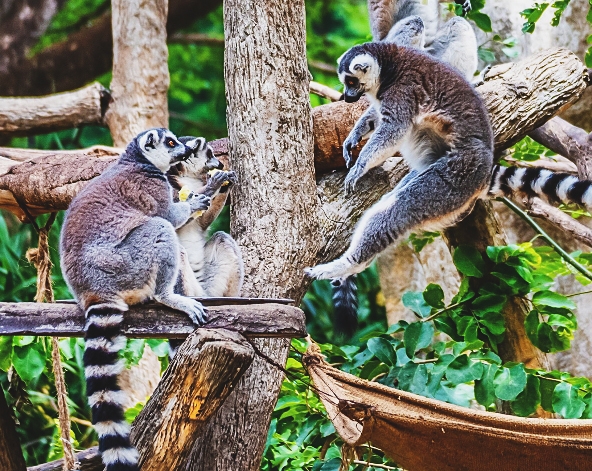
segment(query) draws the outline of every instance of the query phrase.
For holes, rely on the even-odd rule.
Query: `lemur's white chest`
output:
[[[181,245],[185,248],[190,266],[194,273],[198,273],[202,271],[204,265],[206,237],[206,231],[199,225],[197,221],[192,220],[176,231]],[[195,193],[199,192],[206,185],[198,178],[182,176],[178,178],[180,185],[189,187]]]

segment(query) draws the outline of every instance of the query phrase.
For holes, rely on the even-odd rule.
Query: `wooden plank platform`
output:
[[[242,304],[207,306],[209,321],[203,327],[214,328],[223,328],[239,332],[248,337],[276,337],[293,338],[306,336],[305,317],[303,311],[296,307],[279,303],[286,301],[272,302],[268,302],[253,304],[246,302]],[[83,337],[85,320],[83,312],[73,302],[43,303],[0,303],[0,335],[25,335],[71,337]],[[126,314],[123,329],[126,336],[132,338],[186,338],[196,327],[185,314],[165,307],[159,304],[152,303],[132,307]]]

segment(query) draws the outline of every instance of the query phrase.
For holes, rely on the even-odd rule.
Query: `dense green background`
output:
[[[553,277],[571,273],[562,260],[549,250],[527,244],[491,250],[482,255],[464,247],[455,253],[455,263],[466,280],[451,305],[444,306],[440,287],[431,284],[424,293],[407,293],[403,303],[417,314],[418,322],[387,327],[378,278],[374,266],[358,277],[360,329],[347,344],[333,337],[331,291],[328,282],[314,282],[303,302],[310,334],[322,347],[330,362],[355,375],[465,406],[476,402],[493,411],[497,400],[508,401],[516,415],[529,416],[538,405],[567,417],[592,417],[592,388],[589,381],[557,372],[548,373],[524,369],[524,365],[503,365],[495,351],[506,330],[499,313],[509,296],[519,295],[531,300],[532,310],[527,328],[534,344],[549,352],[567,349],[576,327],[572,301],[549,291]],[[62,456],[57,433],[55,390],[51,371],[49,339],[29,337],[0,338],[0,382],[19,422],[18,430],[28,466]],[[340,442],[319,401],[310,388],[298,358],[307,346],[296,340],[287,367],[289,374],[283,384],[281,396],[273,416],[262,470],[338,470]],[[222,47],[170,44],[169,51],[170,86],[169,99],[171,129],[179,135],[200,135],[212,139],[226,136]],[[307,0],[307,53],[314,79],[339,90],[337,76],[315,69],[314,61],[332,64],[350,46],[370,39],[366,0]],[[30,225],[22,224],[8,213],[0,216],[0,301],[32,301],[35,291],[35,271],[24,258],[26,249],[36,245],[36,236]],[[85,400],[81,339],[69,339],[61,341],[76,446],[83,450],[96,442]],[[51,149],[71,149],[111,143],[107,129],[87,125],[79,129],[13,140],[12,146]],[[82,17],[90,17],[108,8],[108,0],[68,0],[32,53],[67,37]],[[50,234],[51,257],[55,264],[53,278],[57,299],[70,297],[60,273],[56,249],[61,215]],[[221,37],[223,33],[221,7],[186,30]],[[527,140],[518,145],[514,157],[532,160],[547,151]],[[138,360],[146,342],[129,340],[125,356],[130,364]],[[483,30],[491,30],[488,18],[478,11],[484,1],[474,0],[472,18]],[[503,42],[506,56],[515,57],[514,39],[492,36],[493,40]],[[166,343],[151,340],[149,344],[166,365]],[[368,451],[364,457],[393,466],[377,450]],[[497,60],[493,52],[481,47],[480,56],[486,63]],[[468,281],[487,278],[484,287],[474,291]],[[436,331],[448,333],[450,342],[434,341]],[[526,13],[529,21],[536,21],[539,6]],[[227,211],[217,223],[217,227],[228,228]],[[589,256],[575,253],[581,263],[588,266]],[[9,383],[7,371],[12,364],[16,373]],[[311,95],[313,107],[326,102]],[[417,250],[429,237],[415,240]],[[130,419],[141,409],[140,405],[128,413]],[[109,74],[98,79],[108,87]]]

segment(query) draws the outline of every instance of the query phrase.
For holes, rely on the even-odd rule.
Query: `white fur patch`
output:
[[[520,191],[522,188],[522,182],[524,175],[526,171],[526,168],[518,168],[512,176],[512,177],[508,179],[507,183],[510,188],[514,191]]]
[[[86,325],[86,329],[91,325],[96,325],[100,327],[107,327],[119,325],[123,322],[123,315],[119,314],[101,315],[95,315],[91,313],[88,319]]]
[[[126,338],[123,336],[116,336],[110,340],[102,337],[91,339],[87,339],[85,342],[85,348],[97,350],[101,350],[110,353],[114,353],[118,352],[123,349],[126,345]]]
[[[135,448],[114,448],[104,451],[102,454],[102,459],[104,464],[107,465],[114,464],[118,462],[127,464],[132,465],[137,463],[139,459],[139,454]]]
[[[95,393],[88,397],[88,401],[90,408],[99,403],[107,403],[116,404],[122,406],[127,403],[127,394],[121,390],[117,391],[107,390],[103,390]]]
[[[532,182],[532,189],[535,193],[544,198],[545,197],[542,188],[546,182],[548,178],[552,176],[553,174],[554,173],[548,170],[542,170],[540,173],[538,178]]]
[[[570,200],[567,195],[567,193],[571,186],[579,181],[577,177],[571,176],[564,179],[559,185],[557,189],[557,194],[560,200],[565,203],[568,203]]]
[[[120,360],[114,364],[108,365],[94,365],[85,367],[85,378],[95,377],[99,377],[119,375],[123,371],[124,367],[123,361]]]
[[[589,209],[592,209],[592,186],[590,186],[584,193],[582,197],[582,201],[585,206]]]
[[[366,93],[376,96],[380,83],[379,79],[380,75],[380,68],[374,57],[368,54],[360,54],[352,60],[349,67],[350,74],[358,78]]]
[[[105,422],[99,422],[94,424],[94,428],[99,436],[112,435],[127,436],[130,432],[130,425],[126,422],[103,421]]]

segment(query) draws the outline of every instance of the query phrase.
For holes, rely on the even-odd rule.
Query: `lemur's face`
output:
[[[338,61],[339,66],[338,71],[340,81],[344,84],[344,100],[347,102],[356,102],[365,93],[376,95],[379,87],[379,82],[380,68],[375,58],[366,52],[359,50],[360,46],[356,46],[345,53]]]
[[[163,172],[167,172],[172,165],[178,162],[186,160],[192,155],[193,149],[180,142],[176,136],[168,129],[160,128],[155,128],[144,132],[137,137],[137,143],[144,157]]]
[[[223,165],[215,156],[211,147],[207,145],[205,138],[201,137],[182,137],[178,139],[193,150],[191,155],[183,164],[187,173],[196,176],[201,175],[213,169],[223,169]]]

